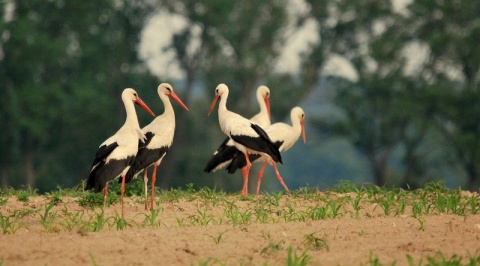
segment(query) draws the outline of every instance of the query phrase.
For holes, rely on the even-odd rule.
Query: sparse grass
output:
[[[391,189],[367,185],[360,187],[348,182],[340,182],[338,186],[323,192],[316,188],[301,188],[286,195],[283,191],[273,194],[265,193],[259,196],[235,197],[229,196],[225,192],[207,188],[195,189],[193,184],[188,184],[185,189],[172,189],[168,191],[159,191],[156,201],[158,208],[146,213],[139,213],[143,220],[133,221],[138,227],[159,227],[163,211],[162,204],[172,204],[182,201],[195,202],[197,209],[185,216],[176,218],[177,227],[226,224],[237,226],[255,223],[302,222],[339,218],[348,215],[358,219],[374,216],[408,215],[417,219],[420,223],[419,230],[424,229],[422,216],[442,213],[464,216],[468,214],[479,214],[480,198],[479,193],[461,194],[459,190],[448,189],[441,183],[429,183],[422,189],[413,190]],[[114,215],[107,218],[104,211],[93,211],[96,207],[103,207],[103,193],[80,192],[76,190],[59,189],[45,195],[47,201],[42,209],[24,209],[14,215],[2,214],[2,225],[4,233],[14,233],[21,224],[22,217],[31,215],[40,210],[38,223],[42,225],[46,232],[52,232],[56,225],[66,231],[72,231],[75,227],[95,232],[105,228],[122,230],[127,228],[128,223]],[[36,195],[36,191],[32,189],[17,190],[7,189],[1,191],[0,206],[6,205],[12,196],[16,196],[18,201],[28,202],[32,195]],[[60,208],[65,196],[71,196],[82,207],[92,211],[80,210],[75,212],[65,209],[58,211],[52,209],[56,206]],[[132,194],[143,194],[142,179],[131,186]],[[107,207],[120,201],[113,188],[107,199]],[[221,212],[220,216],[211,212],[215,209]],[[374,202],[374,209],[366,208]]]
[[[157,191],[155,200],[158,206],[147,212],[143,210],[143,186],[133,185],[130,198],[140,194],[138,201],[139,211],[128,219],[122,219],[117,212],[113,213],[109,206],[119,202],[119,197],[115,190],[115,186],[111,186],[111,192],[108,196],[107,208],[103,208],[103,194],[61,189],[46,194],[44,199],[35,205],[32,196],[36,195],[36,191],[31,189],[17,191],[9,189],[0,191],[0,225],[3,234],[14,234],[21,228],[41,227],[47,233],[62,231],[71,232],[97,232],[105,230],[128,230],[132,228],[157,228],[165,225],[169,227],[187,227],[217,225],[231,226],[235,230],[246,228],[252,224],[265,224],[299,222],[309,222],[321,220],[333,220],[343,217],[362,219],[391,216],[413,217],[417,222],[414,228],[420,231],[430,229],[426,223],[425,216],[443,214],[465,216],[480,213],[480,197],[478,193],[467,193],[453,189],[448,189],[441,183],[429,183],[423,188],[414,190],[390,189],[369,185],[359,187],[347,182],[340,182],[337,187],[322,191],[318,188],[301,188],[292,192],[264,193],[259,196],[250,196],[242,197],[209,188],[195,188],[193,184],[187,185],[185,189],[173,189],[166,191]],[[313,258],[306,252],[329,252],[330,247],[327,236],[317,233],[303,234],[294,249],[288,241],[272,237],[269,233],[262,234],[263,240],[258,252],[266,258],[274,254],[286,254],[286,265],[307,265]],[[438,254],[423,261],[408,260],[410,265],[465,265],[456,262],[470,261],[469,265],[480,263],[480,255],[464,258],[457,256],[446,258]],[[217,244],[223,243],[225,234],[228,230],[212,235],[207,235]],[[15,201],[24,203],[20,209],[7,211],[4,207]],[[214,258],[210,258],[199,263],[199,265],[220,265],[224,263]],[[370,254],[367,265],[382,265],[376,254]],[[68,201],[79,203],[75,210],[66,208]],[[193,209],[185,210],[177,206],[187,201]],[[167,213],[173,209],[181,213],[176,217],[169,217]],[[361,229],[357,236],[370,236]]]

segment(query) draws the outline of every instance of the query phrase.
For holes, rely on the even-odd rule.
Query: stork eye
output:
[[[166,88],[169,93],[171,93],[172,89],[171,91],[171,88],[168,87]]]

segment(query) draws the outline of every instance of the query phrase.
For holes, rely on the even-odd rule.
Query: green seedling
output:
[[[1,212],[0,215],[0,225],[2,229],[2,233],[5,234],[14,234],[16,231],[24,226],[18,219],[18,217],[14,214],[10,215],[6,215],[4,216]]]
[[[81,227],[83,220],[84,210],[76,211],[78,212],[73,213],[69,211],[65,208],[62,212],[62,213],[65,218],[64,220],[60,222],[60,224],[66,231],[71,232],[74,228],[78,228]]]
[[[160,224],[158,220],[158,218],[162,210],[161,208],[157,209],[151,209],[150,211],[150,215],[145,215],[144,224],[148,224],[150,226],[154,227],[154,228],[159,226]]]
[[[324,250],[329,251],[329,245],[325,239],[319,238],[315,236],[315,233],[311,233],[313,234],[308,234],[304,235],[304,239],[303,243],[305,247],[305,248],[313,250]]]
[[[423,219],[417,218],[418,223],[419,221],[419,225],[418,229],[421,231],[424,231],[425,229],[425,219]]]
[[[225,233],[229,230],[225,230],[225,231],[219,234],[218,236],[214,237],[210,235],[206,235],[208,236],[214,240],[215,244],[219,244],[221,241],[224,233]]]
[[[287,261],[287,265],[290,266],[303,266],[308,265],[308,263],[311,259],[311,257],[307,254],[305,249],[300,255],[297,255],[297,252],[293,250],[294,249],[290,246],[288,249]]]
[[[276,253],[277,252],[284,249],[283,246],[283,241],[276,243],[269,241],[269,243],[267,247],[263,248],[261,252],[260,253],[261,255],[268,254],[272,252]]]
[[[54,228],[53,227],[53,222],[55,219],[57,215],[57,212],[51,212],[51,209],[55,206],[54,202],[51,201],[47,206],[47,204],[43,205],[45,206],[45,210],[43,214],[39,214],[40,216],[40,222],[43,226],[46,232],[52,232]]]

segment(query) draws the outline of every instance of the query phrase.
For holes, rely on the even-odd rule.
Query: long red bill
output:
[[[184,104],[176,94],[172,91],[169,95],[169,97],[170,97],[174,100],[183,108],[188,111],[189,111],[188,107]]]
[[[150,108],[138,97],[137,97],[135,101],[135,103],[136,103],[149,113],[154,117],[156,117],[156,116]]]
[[[300,122],[301,126],[301,130],[302,138],[305,144],[306,142],[306,137],[305,133],[304,120],[301,120]]]
[[[214,109],[217,102],[220,96],[221,95],[215,95],[215,96],[210,107],[208,115],[210,115],[213,110]]]
[[[269,118],[270,119],[271,119],[270,104],[269,98],[267,97],[265,97],[264,100],[266,105]]]

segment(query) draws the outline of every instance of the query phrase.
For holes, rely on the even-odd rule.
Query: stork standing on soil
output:
[[[234,143],[228,136],[213,154],[208,161],[204,169],[205,172],[210,173],[222,168],[227,165],[232,161],[233,157],[238,150],[235,148]],[[256,95],[257,100],[260,107],[260,112],[254,116],[249,120],[254,123],[255,123],[264,129],[270,126],[270,103],[269,99],[270,95],[270,89],[266,86],[262,85],[257,88]]]
[[[93,190],[98,193],[103,190],[104,194],[103,203],[105,205],[108,192],[108,182],[116,178],[121,176],[121,191],[122,219],[124,209],[123,202],[125,186],[125,175],[133,162],[137,153],[139,144],[145,141],[145,137],[140,128],[135,109],[134,103],[139,105],[153,116],[156,116],[150,109],[139,97],[135,89],[127,88],[123,92],[121,97],[125,107],[126,113],[126,120],[124,124],[116,133],[101,144],[96,154],[86,185],[85,190]]]
[[[298,107],[294,107],[291,111],[290,118],[291,116],[292,126],[284,123],[275,123],[264,130],[266,132],[280,152],[285,151],[291,148],[301,135],[305,144],[306,142],[306,138],[304,124],[305,114],[302,108]],[[249,158],[251,162],[264,161],[258,176],[256,194],[258,195],[260,190],[261,180],[262,180],[264,171],[268,162],[270,162],[274,169],[277,178],[285,190],[289,190],[279,172],[275,162],[266,156],[255,154],[251,154]],[[243,168],[247,163],[244,156],[242,156],[241,152],[237,152],[227,169],[229,173],[234,173],[236,169]]]
[[[125,182],[129,182],[143,170],[144,170],[145,209],[148,210],[147,202],[148,200],[147,192],[148,174],[147,170],[149,166],[154,165],[151,182],[151,196],[150,207],[153,208],[154,204],[154,199],[156,176],[157,168],[166,154],[173,142],[175,127],[175,116],[173,107],[169,99],[170,98],[176,101],[180,106],[188,111],[187,107],[174,92],[172,86],[167,83],[163,83],[158,86],[158,94],[165,107],[165,112],[161,115],[156,117],[149,125],[145,126],[142,130],[146,137],[146,145],[140,147],[133,163],[127,173]]]
[[[221,83],[216,88],[215,93],[215,97],[212,102],[209,112],[209,115],[215,107],[217,101],[220,97],[220,101],[218,111],[219,124],[222,131],[224,133],[232,139],[236,148],[244,154],[246,160],[246,164],[242,169],[243,178],[244,182],[242,191],[242,195],[248,195],[248,176],[251,165],[248,155],[250,153],[263,155],[273,161],[282,163],[281,155],[277,147],[272,142],[269,137],[261,127],[247,119],[227,109],[226,104],[228,98],[229,90],[225,84]]]

